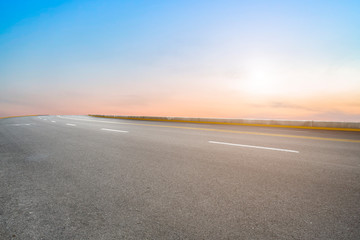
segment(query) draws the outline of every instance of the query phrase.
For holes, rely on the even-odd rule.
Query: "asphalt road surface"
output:
[[[38,116],[4,119],[0,119],[0,239],[206,239],[360,239],[360,132],[329,131],[218,125],[176,123],[106,119],[83,116]]]

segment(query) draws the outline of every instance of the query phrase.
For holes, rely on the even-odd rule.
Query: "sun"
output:
[[[262,62],[258,61],[248,65],[243,69],[241,78],[231,80],[230,87],[235,90],[244,94],[257,97],[260,96],[265,96],[274,95],[278,94],[283,86],[281,78],[278,73],[278,69],[272,64],[266,62]]]
[[[271,95],[276,93],[277,91],[277,85],[278,85],[275,80],[272,73],[267,69],[261,68],[257,68],[251,70],[246,77],[243,82],[243,91],[251,95]]]

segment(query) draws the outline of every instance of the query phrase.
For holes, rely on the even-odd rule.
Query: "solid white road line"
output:
[[[68,123],[65,125],[72,126],[76,126],[76,124],[72,124]]]
[[[9,125],[16,126],[27,126],[32,125],[28,123],[26,124],[11,124]]]
[[[121,124],[128,124],[126,123],[117,122],[111,121],[95,120],[86,119],[76,118],[66,117],[60,116],[58,115],[57,117],[64,119],[74,120],[83,121],[95,122],[106,123]]]
[[[113,129],[101,128],[101,130],[109,131],[118,132],[126,133],[129,131],[117,130]]]
[[[248,145],[238,144],[230,143],[220,142],[212,141],[208,141],[209,143],[218,144],[234,146],[242,147],[253,148],[269,150],[279,151],[295,153],[299,153],[299,151],[284,149],[274,148],[258,146]]]

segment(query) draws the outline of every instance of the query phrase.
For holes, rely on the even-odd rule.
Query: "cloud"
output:
[[[269,104],[270,107],[275,108],[284,108],[299,109],[311,111],[317,111],[312,108],[305,106],[294,104],[293,104],[286,102],[273,102]]]

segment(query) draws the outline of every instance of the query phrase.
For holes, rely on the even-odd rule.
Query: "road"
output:
[[[36,116],[0,119],[0,239],[360,239],[360,132],[329,131],[298,129],[216,125],[107,119],[84,116]]]

